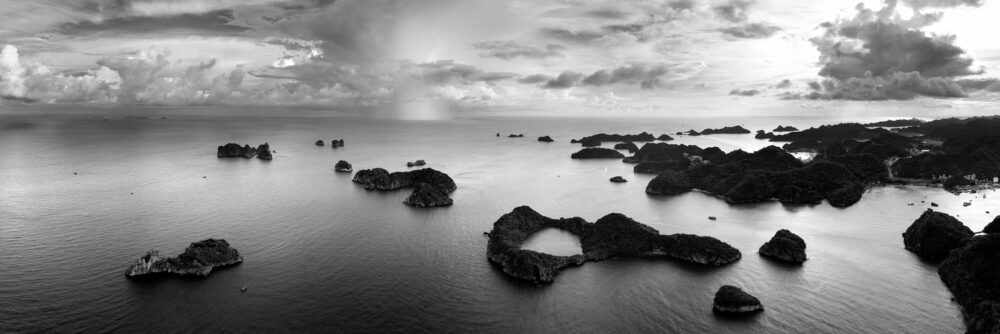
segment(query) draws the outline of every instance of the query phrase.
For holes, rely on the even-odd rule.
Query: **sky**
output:
[[[292,106],[387,110],[410,114],[433,113],[441,109],[530,108],[629,110],[659,109],[676,105],[734,103],[757,100],[814,103],[821,101],[996,101],[1000,93],[1000,19],[1000,4],[987,0],[793,1],[761,0],[669,0],[608,1],[588,0],[420,0],[0,0],[0,104],[42,104],[132,106],[140,105],[209,106],[215,105]]]

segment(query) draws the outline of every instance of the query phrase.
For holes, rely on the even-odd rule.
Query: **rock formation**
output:
[[[331,148],[336,148],[345,146],[345,143],[343,139],[336,139],[331,141]]]
[[[614,149],[619,150],[623,149],[627,150],[631,153],[635,153],[639,148],[634,143],[630,142],[625,142],[623,143],[619,143],[615,145],[614,144]]]
[[[404,203],[419,207],[431,206],[427,203],[443,203],[448,202],[448,204],[436,204],[440,205],[450,205],[450,198],[446,201],[440,198],[442,194],[446,197],[448,193],[455,191],[457,187],[453,180],[445,173],[429,168],[420,169],[411,171],[390,173],[382,168],[360,170],[354,175],[353,182],[361,184],[368,190],[388,191],[417,186],[422,183],[437,188],[438,192],[434,192],[427,189],[419,189],[421,194],[416,194],[416,189]]]
[[[407,162],[407,167],[423,166],[427,164],[426,163],[424,160],[417,160],[413,162]]]
[[[678,195],[690,191],[693,187],[685,174],[678,171],[668,170],[659,174],[649,182],[646,189],[646,193],[656,195]]]
[[[670,136],[666,134],[662,134],[656,138],[656,140],[661,141],[670,141],[674,139]]]
[[[741,258],[740,252],[731,246],[714,238],[684,234],[662,235],[656,230],[617,213],[608,214],[594,223],[590,223],[578,217],[554,219],[543,216],[529,207],[523,205],[500,217],[489,234],[487,253],[489,261],[497,265],[507,274],[515,278],[542,283],[551,283],[560,270],[567,267],[580,265],[588,261],[598,261],[613,257],[658,254],[698,264],[721,265],[735,262]],[[557,228],[579,236],[583,255],[558,256],[521,249],[521,244],[533,234],[547,228]]]
[[[746,129],[741,126],[728,126],[723,128],[715,129],[706,129],[699,133],[702,135],[725,134],[748,134],[752,131]]]
[[[805,251],[806,245],[803,239],[791,232],[785,229],[781,229],[767,242],[761,246],[758,252],[760,255],[792,263],[801,263],[807,260]]]
[[[773,130],[773,132],[790,132],[797,131],[799,130],[795,127],[791,126],[783,126],[779,125],[778,127]]]
[[[315,143],[316,146],[324,146],[324,141],[322,140],[317,140]]]
[[[225,145],[219,146],[217,150],[217,157],[221,158],[234,157],[251,158],[255,156],[263,160],[271,160],[272,158],[270,147],[267,143],[260,145],[256,148],[254,148],[249,145],[240,146],[239,144],[233,143],[229,143]]]
[[[524,134],[509,134],[508,137],[511,138],[517,138],[524,137]]]
[[[772,132],[766,132],[763,130],[758,130],[755,136],[755,139],[771,139],[775,137],[775,134]]]
[[[951,251],[947,257],[940,265],[938,272],[941,279],[945,285],[951,292],[956,303],[960,305],[968,333],[976,334],[983,333],[1000,333],[1000,269],[1000,234],[988,234],[971,238],[967,244]]]
[[[621,159],[625,157],[622,153],[612,149],[602,148],[585,148],[571,155],[571,159]]]
[[[971,230],[955,218],[947,214],[930,210],[926,210],[903,234],[905,248],[926,260],[936,262],[945,259],[951,250],[965,245],[973,235]]]
[[[224,239],[207,239],[189,245],[179,256],[170,258],[162,256],[155,250],[150,250],[129,267],[125,273],[126,277],[134,278],[167,274],[186,276],[208,276],[214,268],[222,267],[241,263],[243,258],[236,249],[230,247]]]
[[[272,156],[270,148],[268,143],[264,143],[257,148],[257,157],[258,159],[267,160],[272,160]]]
[[[713,312],[720,313],[729,313],[742,314],[762,311],[763,307],[759,300],[755,297],[745,292],[741,289],[737,287],[729,285],[723,285],[716,293],[713,302]]]
[[[335,165],[335,171],[338,172],[352,172],[353,170],[352,165],[348,162],[344,160],[339,160]]]
[[[549,136],[542,136],[538,138],[539,143],[540,142],[554,142],[554,140]]]
[[[621,176],[615,176],[611,178],[610,177],[610,182],[619,183],[624,183],[628,181]]]
[[[617,134],[608,134],[602,133],[584,137],[579,140],[572,140],[571,143],[583,143],[585,147],[590,147],[586,144],[590,144],[593,146],[598,146],[603,142],[650,142],[656,140],[656,139],[653,135],[646,132],[643,132],[639,134],[627,134],[623,135]]]
[[[982,232],[988,234],[1000,233],[1000,216],[996,216],[983,230]]]
[[[413,191],[403,203],[411,206],[424,208],[425,207],[444,206],[453,205],[453,200],[447,195],[449,194],[440,188],[427,183],[421,182],[416,185]]]

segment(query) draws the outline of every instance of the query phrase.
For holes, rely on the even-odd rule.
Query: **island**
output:
[[[509,133],[508,138],[519,138],[524,137],[524,134],[510,134]]]
[[[575,153],[571,154],[571,159],[621,159],[625,157],[624,155],[616,150],[612,149],[602,148],[585,148]]]
[[[236,249],[232,248],[225,239],[207,239],[192,243],[182,253],[175,257],[162,257],[157,250],[149,250],[145,255],[141,257],[126,270],[125,275],[129,278],[140,278],[170,275],[204,277],[209,275],[213,269],[243,263],[243,258]]]
[[[776,135],[772,132],[766,132],[763,130],[758,130],[756,134],[755,135],[755,139],[771,139],[775,137]]]
[[[331,146],[332,148],[336,148],[345,146],[345,144],[344,139],[336,139],[331,141]]]
[[[928,209],[902,234],[905,248],[926,260],[936,262],[944,260],[954,248],[958,248],[966,244],[973,235],[972,231],[961,222],[950,215]]]
[[[742,254],[730,245],[711,237],[683,234],[661,235],[657,230],[633,220],[622,214],[612,213],[590,223],[579,217],[554,219],[546,217],[527,206],[521,206],[502,216],[495,222],[493,228],[488,234],[487,257],[490,262],[496,265],[506,274],[514,278],[539,283],[551,283],[562,269],[572,266],[578,266],[588,261],[598,261],[616,257],[656,254],[697,264],[718,266],[738,261]],[[581,237],[581,254],[570,256],[559,256],[521,249],[522,244],[530,235],[547,228],[558,228]]]
[[[551,137],[546,135],[547,136],[542,136],[538,138],[538,141],[541,142],[554,142],[554,141]]]
[[[864,124],[865,126],[870,127],[902,127],[917,126],[927,122],[921,119],[913,118],[909,119],[903,119],[889,120],[870,123]]]
[[[622,143],[619,143],[615,145],[614,144],[614,149],[619,150],[626,150],[631,153],[635,153],[639,149],[635,143],[631,142],[626,142]]]
[[[217,157],[222,158],[238,157],[249,158],[257,157],[263,160],[271,160],[272,157],[269,144],[265,143],[260,145],[256,148],[254,148],[249,145],[240,146],[238,143],[229,143],[224,145],[218,146],[217,153]]]
[[[426,162],[423,160],[417,160],[413,162],[407,162],[407,167],[413,167],[417,166],[417,167],[426,165]]]
[[[623,183],[627,182],[627,180],[621,176],[615,176],[611,178],[610,177],[609,181],[615,183]]]
[[[446,195],[458,189],[455,182],[445,173],[429,168],[420,169],[411,171],[390,173],[386,170],[381,168],[359,170],[351,181],[364,185],[366,190],[387,191],[392,191],[404,188],[414,187],[416,188],[403,203],[415,207],[425,207],[451,205],[453,201]]]
[[[675,139],[666,134],[661,134],[660,136],[656,137],[656,140],[659,141],[670,141]]]
[[[745,292],[741,289],[737,287],[729,285],[723,285],[716,293],[713,302],[713,312],[723,314],[745,314],[763,311],[763,307],[759,299]]]
[[[790,126],[783,126],[779,125],[772,131],[775,132],[788,132],[799,131],[796,127]]]
[[[800,264],[807,260],[806,253],[806,244],[802,238],[786,229],[781,229],[767,242],[761,246],[758,252],[761,256],[771,258],[790,263]]]
[[[715,129],[706,129],[699,133],[702,135],[727,134],[748,134],[752,132],[746,129],[741,126],[728,126],[723,128]]]
[[[585,144],[590,143],[590,144],[597,143],[593,146],[598,146],[604,142],[651,142],[657,140],[652,134],[645,132],[638,134],[627,134],[623,135],[617,134],[608,134],[602,133],[584,137],[578,140],[571,140],[571,143],[581,143]],[[662,137],[666,135],[661,135]]]
[[[348,173],[353,171],[352,165],[348,162],[344,160],[339,160],[335,165],[335,171],[338,172],[348,172]]]
[[[324,146],[324,141],[322,140],[317,140],[315,143],[316,146]]]

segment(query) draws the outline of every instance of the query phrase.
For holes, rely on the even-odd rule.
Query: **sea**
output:
[[[774,116],[534,115],[527,113],[482,113],[421,120],[290,110],[246,116],[237,109],[217,111],[210,108],[64,109],[26,108],[0,113],[0,333],[280,333],[284,332],[371,333],[964,333],[961,314],[935,268],[904,249],[901,234],[933,202],[977,231],[1000,213],[1000,192],[955,195],[933,187],[875,186],[850,208],[772,203],[733,205],[698,191],[676,196],[651,196],[643,192],[652,175],[633,174],[632,165],[616,160],[573,160],[569,155],[581,148],[568,140],[597,133],[662,133],[740,125],[754,131],[788,124],[801,128],[848,121],[877,121],[890,117],[815,113]],[[717,237],[742,251],[743,260],[721,267],[698,266],[657,256],[611,259],[564,270],[551,284],[539,285],[511,279],[486,260],[487,233],[500,216],[524,204],[549,217],[581,217],[592,222],[609,213],[622,213],[665,234],[686,233]],[[406,162],[419,159],[451,176],[458,185],[451,207],[416,209],[402,204],[409,191],[369,192],[333,167],[338,160],[348,160],[356,170],[379,167],[392,171],[407,171]],[[216,270],[205,279],[167,278],[148,281],[129,280],[123,272],[150,248],[167,255],[180,254],[189,243],[209,238],[224,238],[245,257],[243,264]],[[806,240],[809,260],[800,266],[787,266],[758,256],[757,249],[781,228],[790,230]],[[766,311],[750,317],[717,317],[711,312],[715,290],[726,284],[738,286],[761,299]],[[753,151],[772,144],[749,135],[675,136],[677,143]],[[561,231],[544,231],[523,245],[527,248],[558,254],[579,254],[579,241]],[[267,142],[275,152],[273,161],[216,157],[216,147],[231,142],[256,146]],[[949,116],[949,109],[920,114],[927,118]],[[330,148],[331,139],[345,139],[345,147]],[[552,144],[536,141],[544,134],[557,140]],[[610,183],[608,178],[621,175],[628,183]]]

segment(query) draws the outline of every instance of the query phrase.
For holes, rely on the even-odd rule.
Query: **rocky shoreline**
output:
[[[692,263],[718,266],[738,261],[742,254],[730,245],[715,238],[685,234],[662,235],[656,230],[617,213],[608,214],[592,224],[578,217],[553,219],[543,216],[529,207],[521,206],[500,217],[489,234],[487,253],[488,260],[501,268],[504,273],[518,279],[540,283],[551,283],[559,271],[567,267],[580,265],[588,261],[598,261],[614,257],[658,254]],[[582,254],[570,256],[558,256],[521,249],[521,244],[531,235],[546,228],[557,228],[579,236],[581,241]]]

